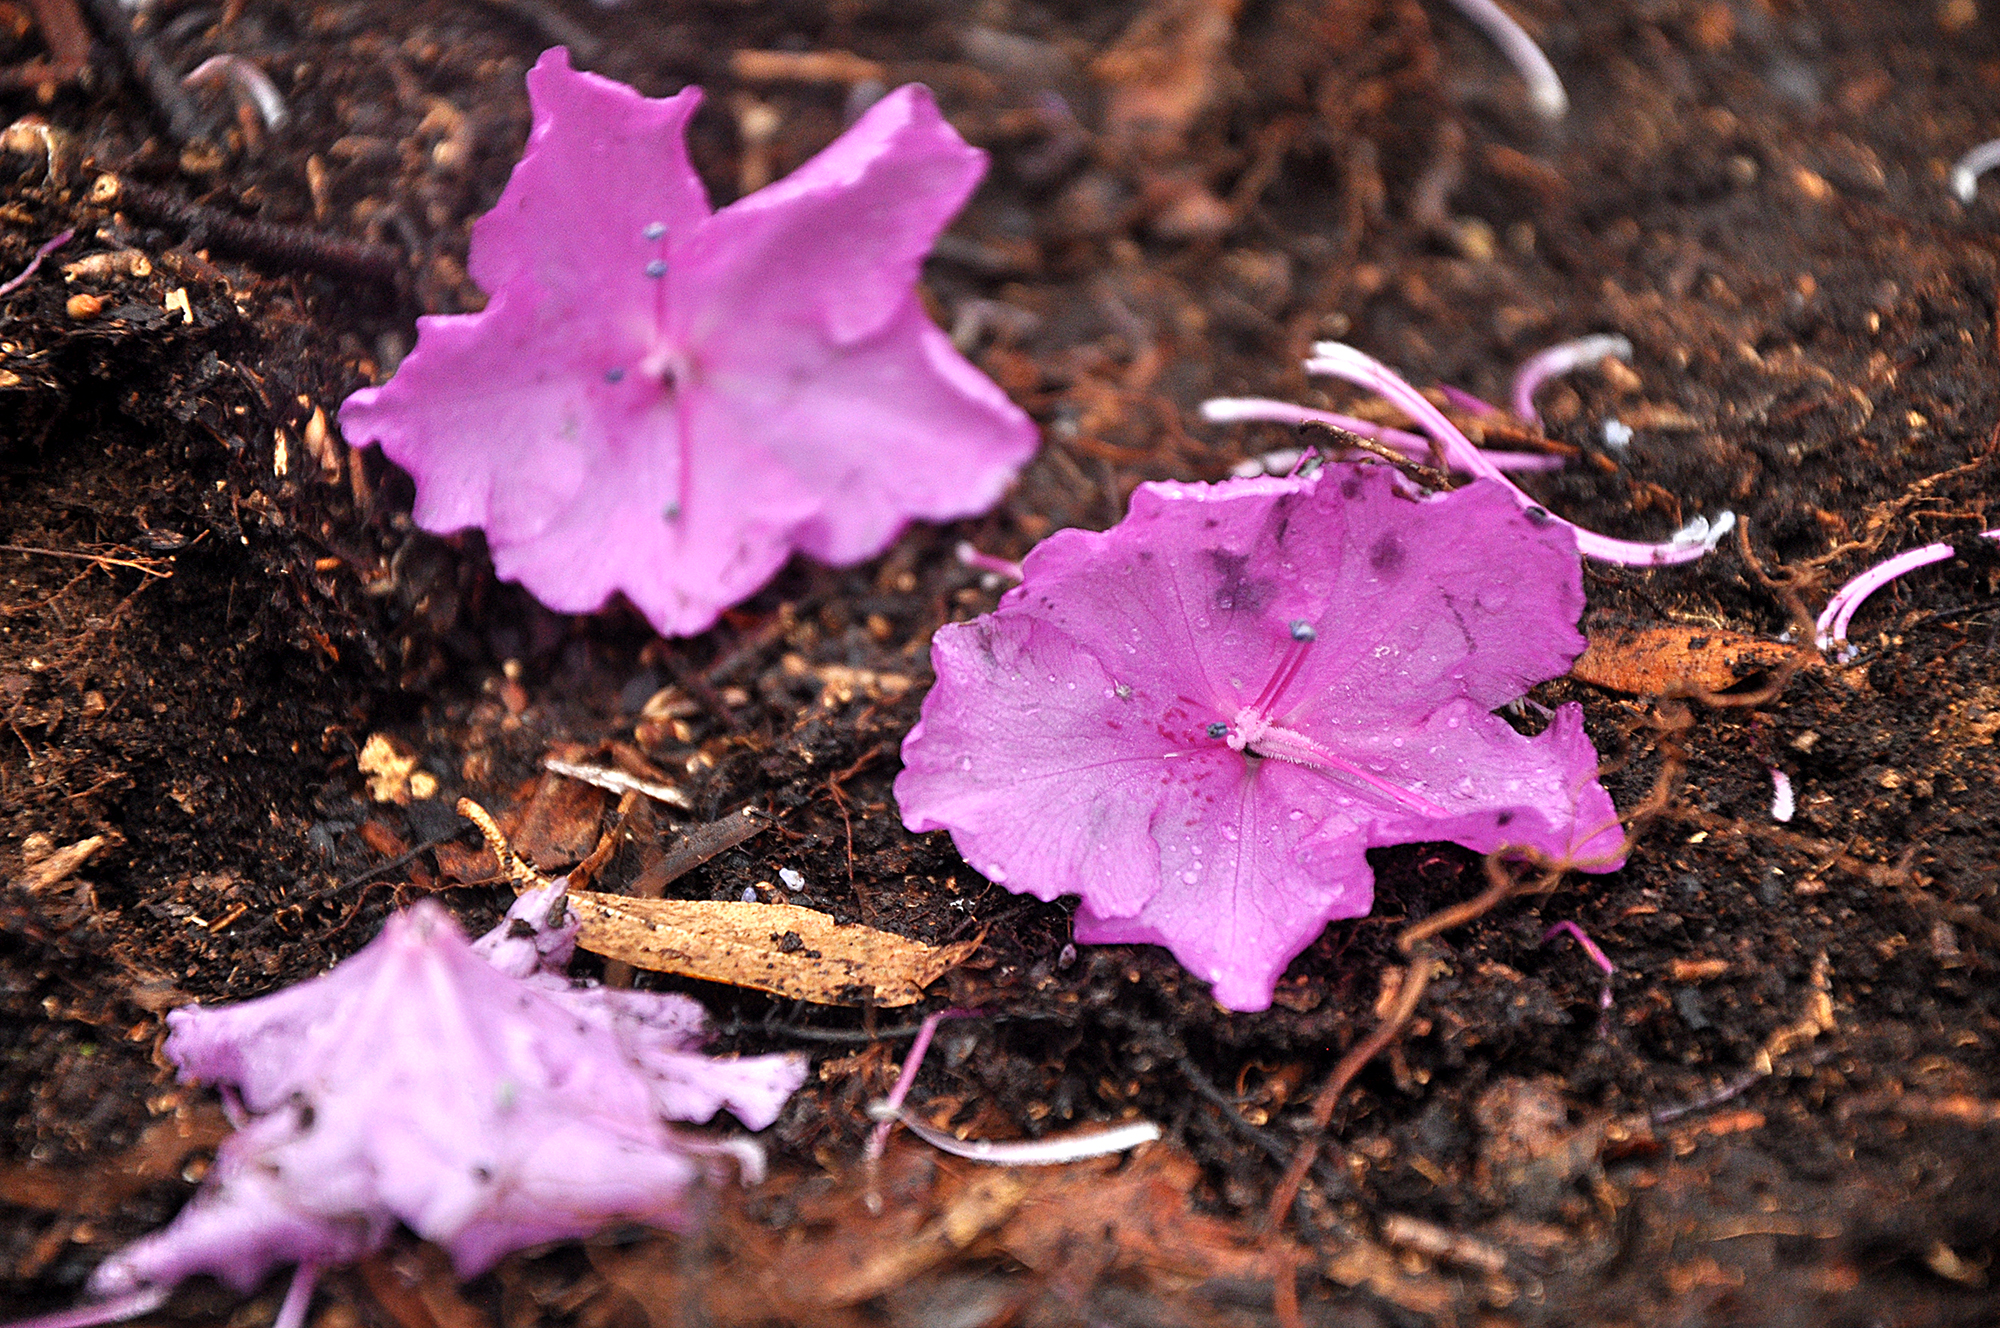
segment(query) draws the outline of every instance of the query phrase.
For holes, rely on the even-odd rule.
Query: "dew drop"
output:
[[[968,755],[963,755],[959,758],[958,767],[962,772],[969,772],[972,768],[973,763],[972,758]]]
[[[1288,813],[1288,820],[1297,821],[1303,819],[1304,813],[1300,810],[1294,809]]]
[[[605,371],[604,378],[607,383],[615,384],[622,381],[626,372],[622,367],[613,367]]]
[[[1199,878],[1199,872],[1195,870],[1190,870],[1182,873],[1182,879],[1185,883],[1192,884],[1196,883]]]

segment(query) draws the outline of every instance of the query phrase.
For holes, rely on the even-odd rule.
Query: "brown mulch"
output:
[[[864,1105],[888,1088],[917,1014],[808,1004],[697,982],[730,1051],[810,1050],[817,1072],[772,1132],[773,1178],[703,1198],[686,1235],[631,1231],[519,1256],[462,1288],[414,1241],[326,1281],[318,1325],[967,1324],[1988,1324],[2000,1316],[2000,763],[1999,564],[1984,541],[1880,594],[1857,618],[1855,662],[1801,661],[1774,643],[1875,558],[1991,527],[2000,420],[2000,184],[1963,207],[1947,188],[1950,162],[1995,131],[2000,26],[1971,0],[1516,0],[1574,101],[1561,125],[1536,120],[1515,74],[1451,5],[1410,0],[1152,0],[1148,3],[454,0],[91,4],[92,52],[79,70],[55,0],[1,4],[0,280],[66,227],[77,232],[0,311],[0,1313],[69,1305],[104,1254],[172,1217],[222,1133],[211,1094],[178,1087],[155,1053],[167,1009],[264,993],[352,954],[394,907],[433,895],[478,928],[506,899],[454,799],[478,798],[546,870],[578,861],[621,824],[599,888],[645,892],[688,831],[752,806],[769,826],[657,886],[674,899],[731,901],[788,867],[806,881],[788,900],[929,945],[981,941],[920,1007],[985,1011],[945,1025],[912,1101],[927,1119],[976,1139],[1033,1137],[1140,1114],[1167,1137],[1128,1159],[1033,1172],[979,1168],[901,1141],[870,1171]],[[888,790],[927,683],[929,633],[992,606],[997,591],[951,556],[960,539],[1013,559],[1055,527],[1110,524],[1146,478],[1216,478],[1290,433],[1200,421],[1204,396],[1257,394],[1340,408],[1354,399],[1297,368],[1313,339],[1348,339],[1411,374],[1501,401],[1514,365],[1550,342],[1602,330],[1633,340],[1632,366],[1573,374],[1540,394],[1549,436],[1577,459],[1526,484],[1552,509],[1611,534],[1648,539],[1731,508],[1749,537],[1679,570],[1586,569],[1597,668],[1538,689],[1540,702],[1581,701],[1622,809],[1661,795],[1628,867],[1510,901],[1429,941],[1438,964],[1405,1030],[1345,1088],[1297,1202],[1266,1216],[1329,1073],[1396,1003],[1401,934],[1486,887],[1478,858],[1448,845],[1379,851],[1376,913],[1328,928],[1261,1015],[1226,1014],[1159,950],[1068,947],[1068,913],[983,882],[940,836],[904,832]],[[408,351],[416,315],[479,307],[463,266],[469,223],[496,197],[528,128],[521,74],[551,42],[651,95],[705,85],[692,150],[718,202],[790,169],[837,134],[861,84],[924,80],[994,169],[925,271],[933,314],[1043,426],[1046,447],[1000,509],[838,572],[800,562],[701,638],[660,642],[627,612],[559,617],[493,579],[478,540],[414,531],[407,480],[327,427],[340,400]],[[693,806],[629,805],[543,774],[546,755],[664,771]],[[218,86],[173,92],[174,76],[221,52],[257,63],[285,95],[288,122],[269,130]],[[200,1282],[147,1323],[267,1322],[283,1283],[251,1302]],[[1577,921],[1618,963],[1611,1008],[1577,947],[1540,941],[1557,920]],[[402,760],[400,781],[362,768],[375,736]],[[1798,790],[1793,820],[1771,818],[1773,767]]]

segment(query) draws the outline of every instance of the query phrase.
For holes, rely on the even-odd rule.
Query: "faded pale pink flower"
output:
[[[703,1120],[725,1106],[754,1129],[769,1126],[807,1071],[792,1055],[722,1060],[698,1055],[704,1013],[696,1002],[676,995],[573,987],[559,972],[573,948],[577,924],[557,885],[525,893],[497,930],[473,945],[441,907],[428,901],[391,918],[378,939],[326,974],[260,999],[221,1008],[187,1007],[170,1014],[166,1051],[185,1079],[218,1084],[240,1127],[221,1147],[202,1188],[172,1224],[110,1258],[97,1272],[91,1289],[111,1302],[205,1272],[247,1292],[276,1266],[298,1264],[306,1296],[317,1269],[362,1258],[379,1248],[398,1222],[448,1250],[460,1275],[475,1276],[509,1252],[544,1241],[588,1235],[615,1219],[678,1226],[685,1192],[729,1146],[675,1133],[665,1120]]]
[[[1576,705],[1562,707],[1542,734],[1527,739],[1491,712],[1536,682],[1563,673],[1585,644],[1574,625],[1583,604],[1578,556],[1569,531],[1526,515],[1499,485],[1484,481],[1424,502],[1399,496],[1386,469],[1331,466],[1308,476],[1140,486],[1126,520],[1107,532],[1059,531],[1024,559],[1025,579],[990,616],[939,630],[932,649],[938,679],[907,742],[895,792],[910,830],[948,829],[969,864],[1010,889],[1044,898],[1079,895],[1078,940],[1164,944],[1232,1009],[1265,1009],[1279,974],[1331,919],[1365,914],[1372,901],[1371,846],[1447,839],[1483,852],[1514,846],[1598,872],[1622,861],[1622,836]]]
[[[694,634],[765,583],[795,550],[836,565],[874,556],[913,518],[950,519],[990,508],[1036,445],[1035,426],[931,324],[914,290],[923,256],[982,176],[986,157],[956,135],[918,84],[890,92],[833,144],[787,177],[712,214],[682,139],[700,90],[653,101],[603,77],[573,71],[560,47],[546,53],[527,77],[535,127],[498,206],[474,227],[469,269],[492,299],[481,314],[419,319],[419,343],[388,384],[354,393],[341,408],[341,427],[356,444],[375,441],[416,479],[415,520],[434,532],[483,528],[498,576],[518,581],[554,610],[590,612],[621,592],[666,635]]]

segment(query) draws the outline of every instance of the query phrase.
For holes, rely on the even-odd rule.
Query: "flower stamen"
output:
[[[1283,760],[1321,773],[1345,775],[1390,798],[1399,805],[1428,815],[1447,816],[1447,810],[1341,757],[1307,735],[1275,723],[1272,710],[1301,670],[1307,649],[1317,638],[1317,631],[1302,618],[1288,625],[1292,643],[1254,702],[1239,709],[1228,724],[1212,723],[1206,727],[1209,737],[1222,738],[1230,749],[1250,756]]]

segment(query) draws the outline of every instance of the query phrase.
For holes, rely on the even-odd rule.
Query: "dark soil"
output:
[[[466,794],[511,817],[545,868],[579,860],[617,820],[612,799],[559,797],[545,755],[641,755],[690,791],[694,817],[636,809],[601,885],[628,886],[689,823],[755,805],[773,826],[667,888],[725,900],[791,866],[808,882],[796,901],[924,940],[985,939],[916,1013],[805,1006],[697,983],[732,1050],[811,1050],[819,1071],[773,1132],[777,1174],[757,1191],[717,1194],[690,1236],[636,1233],[519,1256],[461,1290],[414,1241],[326,1282],[318,1325],[754,1323],[1989,1324],[2000,1320],[2000,682],[1998,565],[1980,543],[1876,597],[1856,620],[1857,660],[1780,669],[1731,698],[1644,697],[1561,679],[1537,699],[1581,701],[1622,809],[1668,789],[1625,869],[1510,902],[1438,940],[1447,961],[1406,1035],[1355,1080],[1282,1238],[1259,1224],[1333,1061],[1374,1026],[1405,924],[1478,893],[1479,860],[1447,845],[1379,853],[1376,914],[1329,928],[1260,1016],[1223,1013],[1162,951],[1068,948],[1068,913],[985,884],[940,836],[903,832],[888,787],[925,687],[930,632],[993,606],[995,591],[951,557],[959,539],[1014,558],[1054,527],[1111,523],[1142,479],[1214,478],[1289,434],[1202,424],[1195,404],[1218,393],[1351,403],[1296,367],[1315,337],[1348,339],[1411,374],[1501,400],[1513,365],[1553,340],[1610,329],[1634,341],[1634,372],[1582,371],[1541,394],[1551,437],[1582,452],[1562,475],[1527,481],[1552,509],[1611,534],[1659,538],[1698,512],[1747,518],[1750,539],[1682,570],[1588,569],[1589,629],[1678,624],[1774,638],[1879,556],[1990,527],[2000,417],[1996,186],[1966,207],[1947,188],[1949,163],[1994,130],[2000,31],[1974,0],[1518,0],[1575,103],[1558,127],[1534,119],[1518,78],[1448,4],[1395,0],[1173,0],[1139,3],[725,0],[602,8],[576,0],[161,0],[139,20],[143,58],[176,73],[233,52],[273,77],[291,118],[263,133],[216,88],[162,106],[102,36],[79,80],[0,88],[10,130],[0,162],[0,278],[65,227],[77,235],[0,306],[0,1012],[0,1311],[68,1305],[104,1254],[173,1215],[219,1135],[210,1094],[177,1087],[156,1052],[166,1009],[266,993],[353,953],[393,907],[434,894],[477,929],[504,906],[451,803]],[[415,315],[478,307],[463,267],[469,222],[495,199],[528,128],[522,72],[553,41],[651,95],[703,83],[693,150],[718,202],[800,162],[841,128],[847,81],[752,81],[733,53],[846,51],[928,84],[994,170],[926,271],[933,312],[1044,426],[1046,448],[999,511],[954,529],[915,529],[875,563],[839,572],[799,563],[704,637],[663,643],[627,612],[560,618],[493,579],[478,542],[415,532],[407,480],[314,422],[408,349]],[[979,1139],[1035,1136],[1138,1113],[1170,1137],[1136,1159],[1023,1177],[895,1149],[872,1182],[860,1165],[865,1102],[886,1089],[917,1013],[955,1003],[988,1016],[947,1025],[915,1096],[926,1115]],[[377,733],[415,754],[435,797],[376,801],[356,760]],[[266,1323],[281,1283],[249,1308],[205,1282],[152,1321]],[[46,59],[57,39],[0,0],[0,65]],[[1542,932],[1577,921],[1619,965],[1607,1013],[1586,957]],[[1771,819],[1772,766],[1797,786],[1797,817]],[[1636,430],[1628,452],[1604,447],[1611,416]],[[744,135],[766,106],[780,128],[767,144]]]

